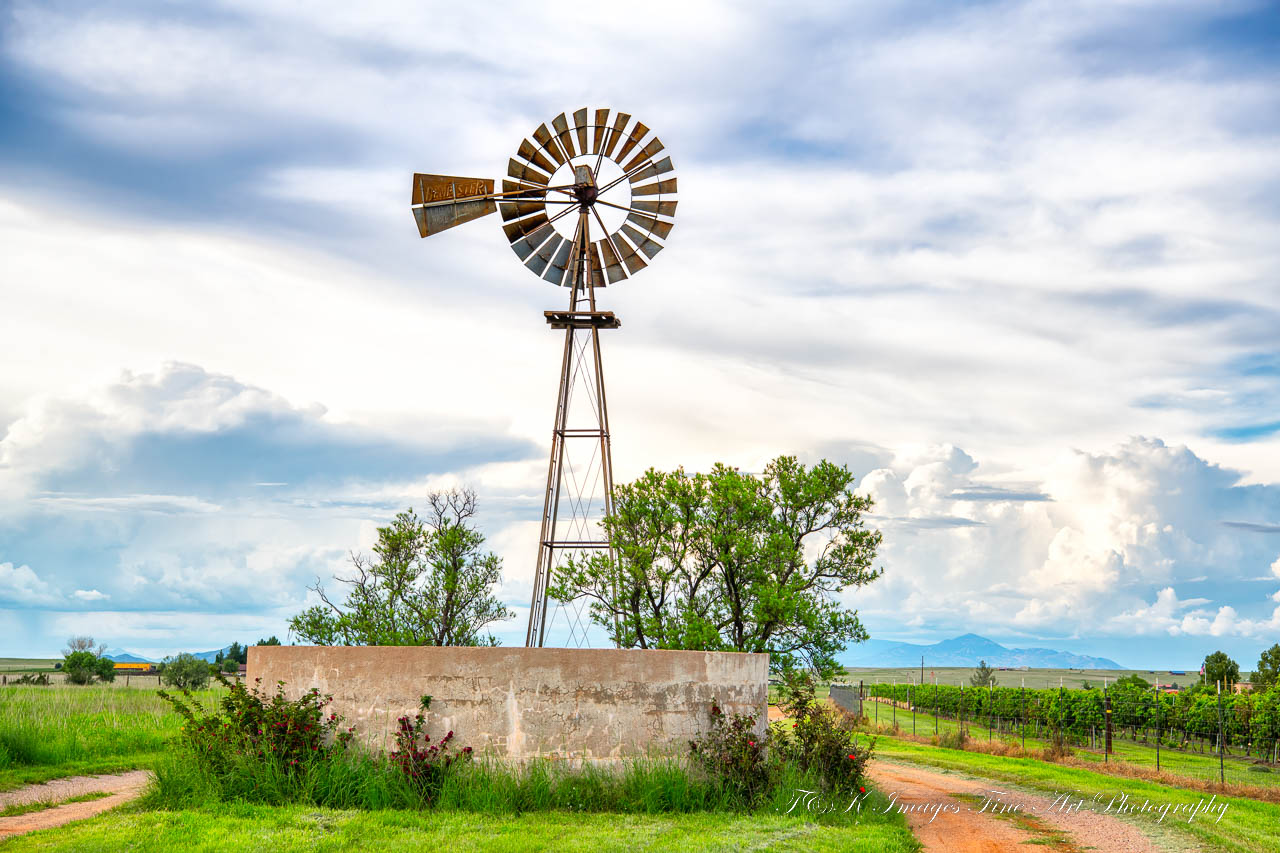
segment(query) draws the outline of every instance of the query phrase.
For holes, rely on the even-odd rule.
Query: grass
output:
[[[88,821],[18,837],[0,844],[5,853],[123,849],[138,851],[167,851],[177,849],[215,853],[239,851],[328,851],[446,849],[452,853],[476,851],[622,851],[645,850],[727,851],[857,851],[861,853],[914,853],[919,847],[901,820],[852,824],[822,823],[794,816],[707,814],[664,816],[551,812],[512,816],[458,812],[346,811],[301,806],[275,807],[231,804],[183,811],[146,811],[135,807],[118,810]]]
[[[0,657],[0,673],[26,673],[51,672],[55,670],[55,664],[61,663],[61,659],[40,659]]]
[[[0,790],[72,775],[114,772],[152,766],[163,757],[169,739],[177,733],[182,719],[151,690],[96,686],[7,687],[0,689]],[[218,689],[198,692],[200,700],[208,702],[225,691]]]
[[[68,804],[92,801],[112,796],[109,792],[92,792],[71,797],[58,801],[40,801],[10,805],[0,810],[0,818],[11,817],[45,810]]]
[[[1081,768],[1062,766],[1034,759],[1004,757],[965,751],[949,750],[881,735],[877,742],[876,757],[967,773],[983,778],[1006,782],[1052,794],[1068,794],[1090,800],[1097,794],[1104,805],[1120,794],[1127,794],[1131,803],[1151,802],[1192,807],[1198,802],[1208,800],[1211,795],[1141,779],[1120,779]],[[1229,804],[1220,822],[1169,818],[1160,824],[1163,828],[1223,850],[1244,853],[1270,853],[1274,850],[1280,824],[1280,805],[1241,797],[1213,795]],[[1151,821],[1155,819],[1144,815],[1134,820]]]

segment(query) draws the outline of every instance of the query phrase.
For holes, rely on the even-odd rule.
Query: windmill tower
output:
[[[568,308],[543,312],[549,327],[565,333],[526,646],[543,646],[548,626],[547,588],[553,573],[565,560],[610,547],[598,522],[612,511],[612,467],[609,425],[599,332],[621,327],[616,315],[597,306],[597,291],[638,273],[660,251],[674,224],[676,182],[670,157],[659,157],[665,148],[647,126],[625,113],[582,108],[573,113],[572,124],[564,112],[521,142],[498,192],[494,180],[415,173],[411,206],[422,238],[499,211],[509,245],[530,272],[569,291]],[[563,608],[570,643],[585,645],[587,623],[576,609]]]

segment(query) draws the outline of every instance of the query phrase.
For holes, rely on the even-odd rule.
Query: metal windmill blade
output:
[[[582,108],[542,124],[520,142],[497,191],[494,180],[425,174],[414,174],[412,209],[423,238],[498,211],[509,245],[526,268],[544,280],[570,289],[569,309],[543,312],[551,328],[566,332],[526,645],[542,646],[547,632],[547,584],[564,559],[611,549],[597,522],[612,511],[612,460],[599,331],[621,327],[613,312],[598,310],[595,290],[636,275],[662,250],[674,225],[677,185],[672,162],[659,138],[628,113]],[[570,640],[587,637],[580,612],[568,615]],[[575,419],[586,409],[585,427]]]

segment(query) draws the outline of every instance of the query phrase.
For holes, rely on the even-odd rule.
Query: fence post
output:
[[[965,708],[963,687],[963,683],[959,683],[959,705],[960,703],[959,714],[960,718],[959,723],[959,728],[962,744],[965,734],[964,726],[965,718]]]
[[[935,684],[935,704],[933,709],[935,725],[935,736],[937,736],[939,732],[938,725],[938,720],[941,712],[938,701],[938,688],[936,676],[936,670],[935,672],[934,678]]]
[[[912,700],[911,684],[909,682],[908,687],[908,701],[911,706],[912,714],[912,732],[913,738],[916,734],[916,711],[914,703]]]
[[[1020,693],[1021,697],[1021,747],[1025,753],[1026,721],[1025,688],[1025,680],[1024,678]]]
[[[1112,708],[1109,694],[1106,694],[1104,686],[1104,720],[1105,724],[1104,743],[1104,763],[1108,763],[1110,754],[1112,750]]]
[[[993,701],[994,685],[994,676],[992,680],[989,684],[989,696],[988,723],[989,735],[988,739],[990,744],[992,739],[993,723],[993,717],[994,705]]]
[[[875,704],[876,711],[875,712],[875,718],[877,730],[878,731],[879,706],[880,706],[878,691],[878,679],[874,688],[873,686],[873,693],[877,694],[874,698],[876,699]]]
[[[891,697],[891,704],[892,708],[891,712],[892,718],[892,723],[895,733],[897,729],[896,718],[896,681],[894,681]]]
[[[1156,771],[1160,772],[1160,743],[1161,739],[1160,718],[1160,700],[1159,685],[1157,684],[1154,695],[1155,705],[1156,731]]]
[[[1221,687],[1221,679],[1217,683],[1217,701],[1218,723],[1218,747],[1220,763],[1220,784],[1225,784],[1225,776],[1223,756],[1223,725],[1222,710]]]

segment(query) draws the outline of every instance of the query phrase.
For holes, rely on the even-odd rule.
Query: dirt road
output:
[[[116,775],[71,777],[0,793],[0,810],[10,806],[47,802],[55,803],[86,794],[108,792],[110,796],[90,801],[63,805],[15,816],[0,818],[0,838],[52,827],[94,816],[137,797],[150,779],[148,771],[133,771]]]
[[[927,851],[946,851],[950,853],[999,853],[1003,851],[1026,852],[1031,844],[1066,853],[1090,849],[1131,853],[1167,853],[1172,850],[1196,851],[1196,846],[1170,846],[1170,840],[1162,835],[1159,846],[1134,826],[1112,816],[1085,809],[1071,810],[1051,797],[1010,791],[1008,784],[979,780],[910,765],[873,761],[867,773],[881,791],[890,796],[896,807],[901,804],[911,827]]]

